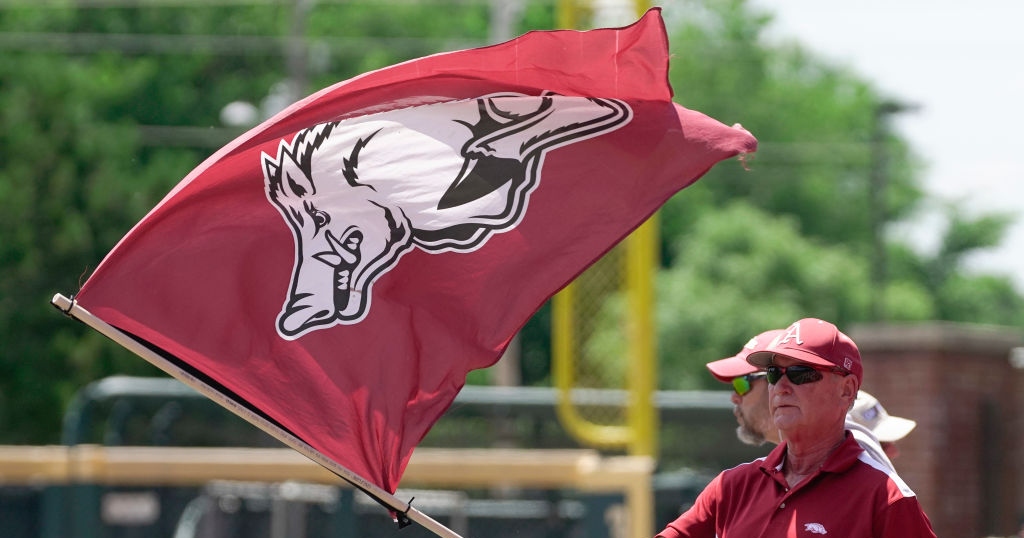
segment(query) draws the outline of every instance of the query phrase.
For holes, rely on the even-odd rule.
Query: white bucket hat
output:
[[[862,390],[860,390],[849,416],[853,421],[870,429],[880,442],[894,442],[900,440],[916,427],[916,421],[904,418],[890,415],[874,396]]]

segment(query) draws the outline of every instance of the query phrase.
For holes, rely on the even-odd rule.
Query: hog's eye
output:
[[[330,214],[314,207],[310,207],[308,212],[316,228],[317,232],[330,223]]]

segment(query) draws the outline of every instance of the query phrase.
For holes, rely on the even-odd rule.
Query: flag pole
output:
[[[329,458],[311,446],[242,404],[217,390],[129,336],[125,333],[95,316],[72,300],[59,293],[50,301],[53,305],[69,316],[80,321],[217,403],[343,479],[389,507],[396,513],[418,523],[442,538],[462,538],[460,535],[413,507],[410,502],[404,502],[390,493]]]

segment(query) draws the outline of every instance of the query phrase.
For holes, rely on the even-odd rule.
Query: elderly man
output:
[[[764,370],[769,384],[769,409],[783,442],[766,457],[722,472],[700,493],[693,506],[657,535],[662,538],[705,537],[796,537],[831,534],[848,537],[879,538],[932,538],[936,537],[913,492],[892,472],[872,463],[844,426],[846,415],[855,400],[863,375],[859,352],[854,342],[830,323],[810,318],[796,321],[762,351],[753,351],[746,360]]]
[[[747,356],[756,351],[764,351],[777,335],[785,334],[785,330],[770,330],[751,338],[735,356],[710,362],[705,365],[716,380],[733,385],[734,393],[731,397],[738,424],[737,437],[745,444],[759,446],[767,442],[779,444],[779,435],[768,410],[767,381],[762,382],[766,374],[746,361]],[[898,456],[899,450],[896,443],[912,431],[917,423],[912,420],[890,415],[876,398],[864,390],[860,390],[854,405],[845,420],[845,428],[850,431],[864,451],[889,469],[895,470],[891,460]]]

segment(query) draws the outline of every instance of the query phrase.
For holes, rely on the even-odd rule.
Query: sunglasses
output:
[[[823,377],[823,372],[830,372],[845,376],[849,373],[836,369],[820,369],[809,366],[801,365],[794,365],[786,367],[772,365],[765,368],[765,373],[769,384],[775,384],[785,375],[793,385],[798,385],[820,381]]]
[[[731,382],[735,392],[740,396],[744,396],[752,390],[752,385],[753,381],[766,375],[764,372],[757,372],[733,378]]]

